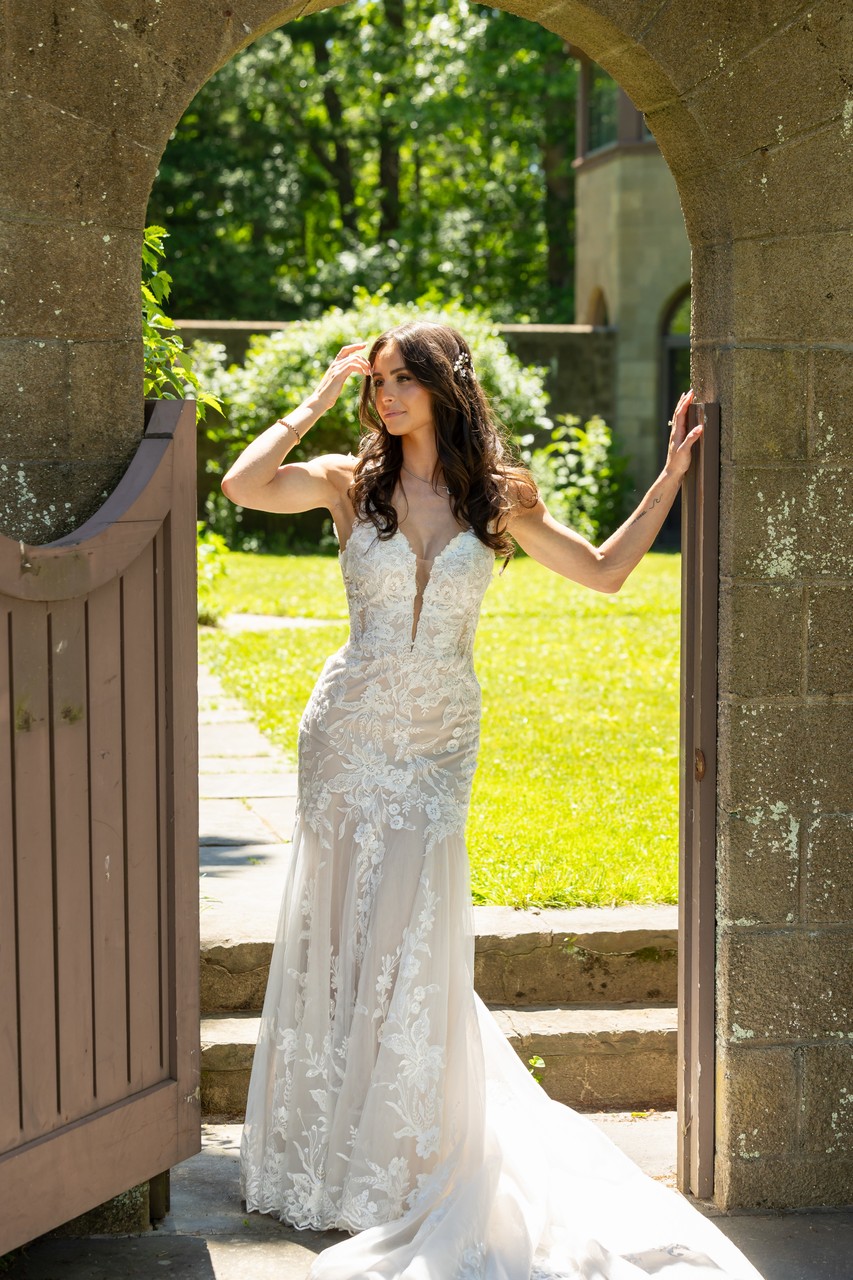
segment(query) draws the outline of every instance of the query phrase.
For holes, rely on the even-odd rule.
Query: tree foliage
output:
[[[170,227],[174,306],[184,317],[289,319],[318,315],[331,305],[348,306],[356,286],[373,293],[388,283],[394,302],[432,295],[438,302],[456,298],[485,309],[497,320],[567,321],[572,317],[575,62],[560,37],[512,15],[460,0],[361,0],[289,23],[240,52],[203,87],[181,121],[163,157],[149,208],[149,219]]]
[[[596,543],[610,536],[622,523],[627,516],[632,483],[628,471],[628,461],[617,449],[609,427],[600,416],[593,417],[582,426],[576,415],[560,415],[547,443],[536,447],[534,434],[523,436],[521,454],[536,481],[543,501],[554,518]]]

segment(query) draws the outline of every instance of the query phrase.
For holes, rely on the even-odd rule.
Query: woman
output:
[[[526,1280],[530,1277],[638,1277],[666,1267],[666,1277],[758,1275],[724,1237],[681,1198],[647,1178],[588,1121],[549,1099],[524,1069],[473,991],[473,927],[464,830],[479,741],[480,692],[471,659],[476,622],[497,556],[508,557],[515,542],[547,568],[599,591],[616,592],[650,546],[675,497],[701,427],[685,431],[690,392],[677,405],[664,469],[633,516],[598,549],[549,515],[530,476],[506,453],[462,336],[446,326],[415,322],[381,335],[366,357],[364,342],[343,347],[312,396],[248,446],[223,480],[224,493],[242,505],[288,514],[325,506],[335,522],[352,626],[349,641],[327,661],[300,723],[296,827],[248,1099],[241,1151],[241,1181],[248,1208],[274,1214],[298,1227],[353,1233],[315,1260],[311,1280],[411,1277],[452,1280]],[[328,455],[295,464],[281,463],[354,375],[363,375],[360,456]]]

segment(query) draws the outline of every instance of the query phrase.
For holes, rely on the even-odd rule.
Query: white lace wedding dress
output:
[[[464,829],[479,740],[480,691],[471,660],[480,605],[492,574],[495,556],[469,528],[461,530],[431,563],[419,561],[402,531],[382,541],[367,522],[357,523],[340,558],[350,609],[351,639],[327,661],[300,723],[297,820],[251,1081],[241,1147],[241,1187],[248,1209],[276,1215],[297,1227],[355,1232],[316,1258],[310,1280],[552,1280],[634,1280],[653,1273],[671,1280],[754,1280],[759,1274],[723,1235],[680,1196],[646,1177],[591,1122],[549,1099],[518,1059],[473,989],[473,925]]]

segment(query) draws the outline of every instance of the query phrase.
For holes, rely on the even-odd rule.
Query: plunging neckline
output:
[[[403,543],[415,562],[415,593],[413,605],[411,640],[411,648],[414,649],[417,639],[428,590],[434,576],[436,565],[462,535],[473,531],[470,526],[460,529],[440,550],[433,558],[418,557],[406,535],[398,525],[395,534],[400,536]],[[421,585],[418,581],[418,568],[420,564],[429,565],[429,570],[426,579]]]
[[[420,622],[426,600],[427,593],[434,576],[436,566],[464,534],[475,534],[471,525],[460,528],[433,558],[418,557],[407,536],[398,525],[388,542],[398,537],[415,563],[415,594],[413,603],[412,626],[410,641],[411,649],[414,649],[418,637]],[[359,524],[367,522],[356,522],[344,547],[338,551],[338,560],[342,561],[349,549],[351,541]],[[418,567],[421,563],[430,566],[428,574],[422,585],[418,581]]]

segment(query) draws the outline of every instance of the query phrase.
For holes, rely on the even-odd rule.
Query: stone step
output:
[[[675,1107],[677,1014],[675,1008],[613,1005],[593,1007],[492,1008],[493,1015],[524,1063],[537,1056],[546,1064],[535,1071],[550,1096],[575,1108],[586,1110],[661,1110]],[[247,1091],[260,1019],[251,1014],[212,1015],[202,1020],[201,1098],[203,1115],[238,1118],[245,1114]]]
[[[677,908],[673,906],[628,907],[525,911],[502,907],[475,907],[475,987],[486,1004],[513,1007],[558,1004],[621,1004],[668,1006],[677,1003]],[[258,1012],[262,1006],[273,945],[253,926],[253,917],[265,913],[267,938],[278,907],[279,864],[258,858],[251,874],[230,883],[226,876],[205,878],[206,892],[222,895],[211,911],[202,913],[201,1004],[203,1012]]]

